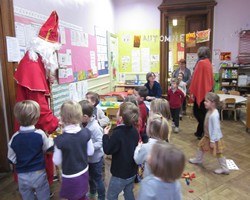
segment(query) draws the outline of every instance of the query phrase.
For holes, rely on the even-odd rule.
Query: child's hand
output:
[[[214,149],[214,143],[212,142],[210,142],[210,148]]]
[[[109,125],[105,127],[104,130],[104,134],[108,134],[111,128],[111,125]]]

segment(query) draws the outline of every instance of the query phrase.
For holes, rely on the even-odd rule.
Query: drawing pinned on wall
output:
[[[196,39],[195,35],[196,37],[195,32],[192,33],[187,33],[186,36],[186,45],[187,49],[189,47],[195,47],[196,45]]]
[[[139,48],[140,47],[141,39],[141,35],[134,35],[134,47]]]
[[[141,62],[142,70],[143,72],[147,72],[151,71],[150,68],[150,48],[141,48]]]
[[[60,42],[62,45],[66,44],[66,37],[65,28],[63,27],[61,27],[59,28],[60,32]]]
[[[141,52],[140,54],[140,49],[133,49],[132,52],[132,72],[140,72],[140,58]]]
[[[211,31],[209,28],[208,30],[198,31],[196,33],[196,43],[201,43],[206,42],[210,40],[210,31]]]
[[[220,52],[220,60],[223,61],[223,60],[230,61],[231,59],[231,52]]]
[[[98,71],[96,64],[95,65],[96,56],[94,51],[90,51],[90,65],[93,72],[93,74],[97,74],[98,73],[97,69]]]
[[[58,72],[58,76],[60,79],[69,78],[70,76],[73,77],[73,72],[72,68],[69,68],[65,67],[63,68],[59,68]]]
[[[126,70],[128,65],[130,62],[130,57],[128,56],[122,56],[122,62],[121,60],[122,64],[122,69],[125,70]]]

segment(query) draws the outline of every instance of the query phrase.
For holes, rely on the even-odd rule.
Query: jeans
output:
[[[171,114],[175,127],[179,127],[179,116],[181,108],[176,108],[174,109],[170,108]]]
[[[120,192],[124,191],[124,199],[127,200],[132,200],[136,199],[134,197],[133,191],[135,176],[132,177],[127,179],[124,179],[112,176],[110,180],[110,181],[107,194],[107,200],[117,200]]]
[[[94,195],[96,192],[97,190],[98,196],[98,200],[105,200],[105,187],[103,181],[102,175],[103,165],[103,157],[99,162],[95,163],[89,163],[89,178],[90,194]]]
[[[38,170],[38,171],[23,173],[18,173],[18,180],[19,192],[21,193],[22,197],[23,200],[34,200],[35,198],[34,192],[36,192],[36,198],[39,200],[49,200],[50,198],[50,191],[46,173],[45,170]]]

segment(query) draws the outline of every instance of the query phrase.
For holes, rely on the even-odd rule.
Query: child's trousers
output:
[[[23,200],[34,200],[36,196],[37,199],[40,200],[49,200],[50,198],[50,191],[46,173],[45,170],[38,170],[38,171],[23,173],[18,173],[18,180],[19,192],[21,193]],[[36,193],[36,195],[34,193],[35,191]]]

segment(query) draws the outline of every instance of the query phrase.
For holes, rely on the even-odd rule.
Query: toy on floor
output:
[[[189,186],[191,181],[195,178],[196,178],[195,173],[183,173],[182,178],[185,178],[185,181],[188,186]],[[190,188],[189,193],[193,193],[195,191],[191,189]]]

